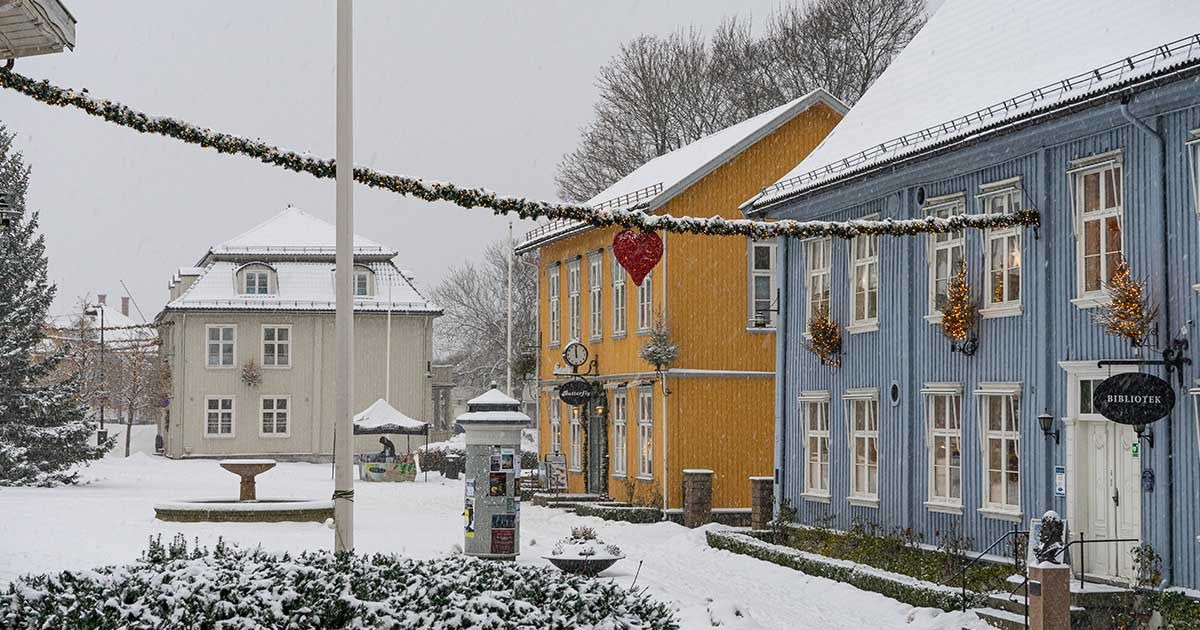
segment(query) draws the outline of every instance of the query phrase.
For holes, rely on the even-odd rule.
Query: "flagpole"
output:
[[[338,0],[336,26],[336,240],[335,273],[336,306],[335,311],[335,369],[333,381],[333,417],[336,435],[340,433],[341,439],[334,444],[335,472],[334,509],[336,552],[353,552],[353,435],[351,394],[353,388],[353,300],[351,283],[353,260],[353,205],[352,28],[353,0]]]
[[[508,225],[507,260],[507,329],[506,352],[506,371],[508,396],[513,397],[512,366],[513,288],[513,267],[514,245],[512,233],[513,229],[511,220]]]

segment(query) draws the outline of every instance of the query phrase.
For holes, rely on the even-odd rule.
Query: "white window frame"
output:
[[[603,257],[601,251],[596,251],[589,254],[588,274],[589,288],[589,340],[594,341],[600,341],[603,335],[602,328],[603,313],[602,304]]]
[[[639,388],[637,393],[638,405],[638,451],[639,459],[638,478],[645,480],[653,479],[653,450],[654,446],[653,433],[653,389],[649,387]]]
[[[982,318],[991,318],[1021,315],[1023,311],[1024,277],[1024,256],[1021,229],[1020,225],[986,230],[985,235],[984,258],[985,262],[983,303],[980,312]],[[1020,177],[983,185],[978,199],[985,215],[1008,215],[1021,211],[1024,207],[1024,195]],[[1002,280],[1000,289],[1003,293],[1003,299],[999,301],[992,300],[997,288],[995,278],[996,273],[1001,273]],[[993,254],[993,248],[998,241],[1003,251],[1000,261],[1001,267],[995,267],[997,261]],[[1016,274],[1017,294],[1015,298],[1010,296],[1011,280],[1014,270]],[[1012,255],[1015,244],[1015,263]]]
[[[548,344],[552,347],[557,346],[561,343],[561,307],[560,303],[561,277],[561,266],[558,262],[547,267],[547,293],[549,316]]]
[[[653,324],[653,290],[652,273],[648,273],[639,287],[637,295],[638,300],[637,325],[639,334],[647,334],[651,331]]]
[[[1111,302],[1111,297],[1107,289],[1108,257],[1115,252],[1107,251],[1107,241],[1104,227],[1110,218],[1115,217],[1120,231],[1121,248],[1117,251],[1123,256],[1126,250],[1127,237],[1123,214],[1123,201],[1125,190],[1124,176],[1125,172],[1120,150],[1074,161],[1068,172],[1073,186],[1073,221],[1075,230],[1076,252],[1075,256],[1076,296],[1071,302],[1079,308],[1091,308]],[[1099,244],[1099,289],[1086,290],[1086,254],[1087,224],[1093,221],[1100,221]],[[1085,177],[1098,173],[1099,209],[1084,215]],[[1117,169],[1116,181],[1119,192],[1116,206],[1107,209],[1108,193],[1104,173],[1112,169]]]
[[[807,316],[805,327],[805,335],[809,337],[808,324],[815,315],[818,307],[823,305],[827,311],[831,309],[832,289],[832,238],[826,237],[806,241],[806,267],[805,282],[806,308]],[[824,295],[818,299],[816,295]]]
[[[613,422],[613,457],[612,476],[621,478],[625,478],[628,472],[627,457],[627,394],[623,391],[613,392],[612,414]]]
[[[627,332],[627,274],[617,259],[615,253],[611,255],[612,267],[611,273],[612,279],[612,338],[623,338]]]
[[[205,328],[205,364],[207,369],[235,369],[237,365],[237,324],[207,324]],[[232,340],[225,340],[223,332],[219,334],[219,339],[215,341],[210,339],[212,330],[224,330],[227,329],[232,330]],[[210,349],[215,344],[222,346],[218,351],[220,363],[212,364]],[[223,345],[230,343],[231,348],[228,356],[230,361],[228,365],[224,363],[225,354]]]
[[[293,365],[291,348],[292,342],[292,324],[262,324],[260,335],[260,365],[265,369],[291,369]],[[279,364],[279,348],[282,346],[286,347],[286,363]],[[281,329],[287,332],[287,340],[280,342],[278,333]],[[267,329],[275,330],[275,339],[267,341]],[[270,343],[273,347],[273,353],[268,353],[267,347]],[[269,356],[274,358],[270,364],[267,360]]]
[[[561,412],[561,401],[558,400],[555,392],[551,391],[549,394],[549,412],[551,448],[551,453],[556,455],[561,454],[562,439]]]
[[[848,500],[849,504],[865,507],[879,507],[880,464],[880,447],[879,392],[878,388],[851,388],[844,393],[846,433],[849,455],[850,493]],[[875,455],[874,471],[875,475],[875,492],[870,492],[870,482],[872,466],[869,455],[873,444]],[[858,487],[857,476],[859,465],[865,467],[867,489]],[[855,427],[856,412],[860,408],[867,413],[862,430]],[[855,452],[859,439],[863,441],[865,458],[861,464],[857,461]]]
[[[747,268],[748,274],[748,327],[756,329],[775,329],[777,322],[778,309],[777,300],[778,291],[777,286],[777,257],[778,247],[776,243],[749,240]],[[756,253],[761,249],[768,251],[768,267],[759,268]],[[764,305],[760,303],[764,300],[758,294],[758,280],[761,278],[766,280],[768,293]],[[761,311],[764,325],[760,325],[759,315]]]
[[[291,436],[290,430],[292,426],[292,412],[291,397],[287,395],[261,395],[259,401],[259,436],[263,438],[287,438]],[[272,416],[272,430],[267,432],[264,428],[268,412]],[[282,421],[285,430],[281,432],[277,430],[280,422],[280,413],[283,417]],[[284,410],[280,411],[277,404],[282,400],[285,404]],[[267,401],[272,402],[272,409],[267,411]]]
[[[798,401],[803,432],[804,490],[801,496],[804,500],[829,503],[831,495],[831,482],[832,478],[830,444],[830,393],[826,391],[801,392]],[[817,414],[816,428],[813,427],[814,410]],[[814,464],[818,472],[817,476],[813,474]],[[816,447],[814,454],[814,440]]]
[[[925,319],[933,324],[940,324],[943,314],[937,303],[938,289],[938,282],[945,280],[948,292],[949,283],[956,273],[954,255],[956,249],[959,262],[965,262],[966,246],[965,230],[955,232],[941,233],[931,233],[926,237],[927,259],[927,313]],[[966,201],[963,192],[927,200],[924,209],[924,215],[942,218],[948,218],[966,213]],[[946,252],[947,259],[946,278],[940,278],[937,263],[938,254]]]
[[[1188,392],[1193,402],[1193,412],[1194,432],[1197,437],[1197,448],[1200,449],[1200,384],[1189,389]]]
[[[581,326],[581,291],[580,260],[576,258],[568,262],[568,340],[572,342],[581,340],[582,331]]]
[[[981,507],[977,510],[986,516],[1019,521],[1023,518],[1021,503],[1022,466],[1028,465],[1021,451],[1021,383],[979,383],[975,392],[979,411],[979,420],[981,484]],[[1003,495],[997,503],[990,494],[990,478],[991,466],[989,450],[991,440],[1001,440],[1001,491]],[[1008,503],[1007,475],[1013,472],[1008,469],[1009,459],[1007,455],[1014,450],[1017,454],[1016,505]],[[990,412],[989,397],[1007,398],[1007,405],[1003,406],[1000,431],[989,429]],[[1008,429],[1005,419],[1015,416],[1015,429]]]
[[[861,235],[848,240],[849,265],[848,263],[849,275],[850,323],[847,327],[847,333],[852,334],[870,332],[878,330],[880,300],[879,299],[880,281],[880,240],[878,235]],[[862,294],[864,302],[863,308],[864,318],[856,318],[856,305],[859,295],[855,288],[860,268],[863,268],[869,279],[872,267],[875,273],[875,311],[873,315],[866,314],[870,303],[869,295],[873,291],[869,288]],[[858,252],[860,243],[871,243],[870,252],[861,256]],[[870,220],[878,219],[878,215],[871,215],[863,219]]]
[[[927,383],[921,392],[924,396],[925,411],[924,415],[927,468],[927,498],[925,505],[929,511],[962,514],[964,469],[963,464],[963,391],[960,383]],[[947,453],[945,465],[939,467],[936,458],[937,449],[944,443]],[[944,399],[943,413],[944,427],[937,426],[937,403],[938,399]],[[958,468],[957,499],[953,495],[951,470]],[[943,476],[946,490],[943,495],[938,495],[936,482],[939,475]],[[956,467],[951,455],[954,443],[957,443],[959,459]]]
[[[271,271],[265,268],[253,268],[242,271],[242,294],[247,295],[268,295],[271,293],[270,288],[270,281]],[[254,278],[254,283],[251,282],[251,278]]]
[[[1200,220],[1200,129],[1192,129],[1189,135],[1189,139],[1184,143],[1188,162],[1188,179],[1192,188],[1192,200],[1194,205],[1193,209]],[[1192,286],[1194,291],[1200,292],[1200,282]]]
[[[582,408],[571,406],[569,410],[569,470],[580,473],[583,469],[582,416]]]
[[[236,437],[236,397],[232,395],[214,395],[204,397],[204,434],[205,438],[216,439],[232,439]],[[210,401],[216,401],[219,407],[215,410],[218,415],[217,422],[218,431],[214,433],[209,431],[209,416],[214,410],[210,409]],[[227,432],[220,432],[221,422],[220,416],[227,411],[229,415],[229,424],[230,430]],[[228,410],[220,408],[221,401],[229,401],[229,406]]]
[[[371,286],[371,279],[373,275],[372,271],[360,268],[353,271],[353,298],[372,297]],[[360,286],[362,290],[360,293]]]

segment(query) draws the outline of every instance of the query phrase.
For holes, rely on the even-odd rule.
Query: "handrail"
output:
[[[965,612],[967,608],[966,585],[966,574],[973,565],[994,549],[997,545],[1006,540],[1011,536],[1022,535],[1028,536],[1029,530],[1018,530],[1014,529],[1007,532],[1002,536],[994,541],[984,550],[964,564],[962,568],[955,574],[949,578],[939,581],[939,584],[945,584],[955,579],[960,578],[960,583],[962,592],[961,599],[962,610]]]
[[[1088,540],[1084,538],[1085,532],[1080,531],[1078,540],[1069,541],[1063,548],[1063,555],[1066,556],[1069,549],[1072,545],[1079,544],[1081,554],[1079,567],[1079,576],[1081,589],[1085,585],[1086,581],[1085,560],[1086,554],[1083,553],[1085,544],[1104,543],[1141,542],[1140,539],[1133,538],[1111,539],[1094,539]]]

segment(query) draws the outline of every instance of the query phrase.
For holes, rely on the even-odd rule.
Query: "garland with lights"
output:
[[[1111,303],[1101,305],[1095,317],[1095,321],[1104,328],[1105,332],[1128,340],[1133,347],[1139,347],[1145,345],[1151,333],[1152,327],[1159,314],[1158,306],[1151,302],[1145,280],[1134,279],[1130,266],[1123,256],[1117,261],[1112,280],[1106,283],[1106,288],[1111,298]]]
[[[831,318],[828,306],[818,305],[814,307],[808,323],[808,330],[811,340],[805,347],[818,357],[822,365],[841,367],[842,345],[842,336],[840,326]]]
[[[943,310],[942,333],[952,342],[951,349],[969,356],[974,354],[977,342],[974,332],[978,317],[978,307],[972,296],[965,262],[960,262],[954,275],[949,281],[947,289],[947,302]]]
[[[428,201],[447,201],[465,208],[487,208],[499,215],[515,214],[522,219],[566,219],[600,227],[619,226],[629,229],[726,236],[743,236],[755,239],[834,237],[847,239],[864,235],[908,236],[926,233],[948,233],[968,228],[995,229],[1017,226],[1039,226],[1039,213],[1034,209],[1008,214],[955,215],[951,217],[876,221],[856,220],[839,222],[783,220],[771,222],[738,219],[683,217],[645,214],[645,204],[625,209],[597,209],[589,206],[532,200],[500,195],[482,188],[468,188],[445,182],[428,182],[420,178],[386,173],[363,167],[354,167],[354,179],[361,184]],[[111,100],[94,98],[84,90],[66,89],[0,68],[0,87],[14,90],[48,105],[76,108],[112,123],[144,133],[158,134],[225,153],[245,155],[269,164],[321,178],[336,178],[336,161],[284,149],[260,141],[215,131],[174,118],[150,115]]]

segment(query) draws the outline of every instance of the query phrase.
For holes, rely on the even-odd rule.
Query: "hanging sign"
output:
[[[1114,375],[1101,382],[1096,388],[1093,395],[1093,408],[1104,417],[1121,424],[1132,425],[1145,425],[1169,415],[1175,404],[1175,392],[1168,382],[1156,376],[1137,372]]]
[[[562,402],[575,407],[583,406],[589,403],[592,391],[591,385],[586,381],[582,379],[577,379],[568,381],[559,387],[559,397]]]

